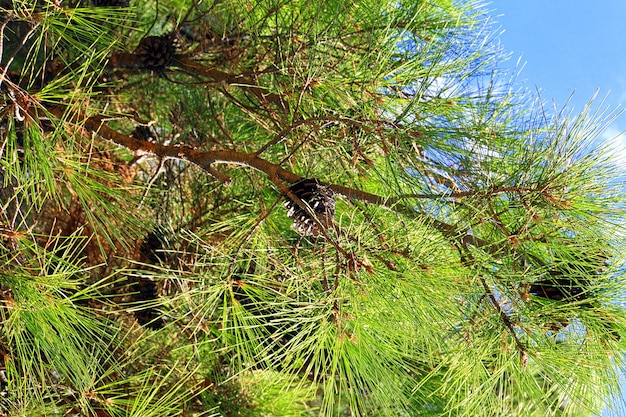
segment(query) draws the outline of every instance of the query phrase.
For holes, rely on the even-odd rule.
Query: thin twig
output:
[[[145,190],[139,203],[138,208],[142,207],[147,197],[152,186],[156,180],[164,170],[164,165],[166,161],[166,158],[161,158],[159,162],[158,166],[153,175],[151,176],[146,185]]]
[[[512,187],[493,187],[483,190],[473,190],[443,193],[426,193],[404,194],[397,197],[393,200],[408,199],[406,198],[427,199],[435,199],[460,198],[474,196],[490,196],[510,192],[520,193],[537,191],[536,189],[524,187]]]
[[[4,20],[0,26],[0,62],[2,62],[3,55],[4,49],[4,31],[6,26],[9,22],[11,20],[9,15],[8,13]],[[1,84],[1,78],[0,80],[0,86]]]
[[[513,324],[508,316],[496,298],[491,289],[486,282],[484,276],[480,276],[481,282],[485,290],[485,292],[491,300],[493,306],[498,310],[500,318],[511,335],[512,336],[518,350],[523,367],[527,366],[528,355],[526,347],[522,343],[519,339],[517,335]]]
[[[6,63],[2,73],[0,76],[0,84],[6,79],[6,75],[10,66],[19,52],[26,44],[31,35],[35,32],[35,30],[39,27],[40,23],[38,22],[26,33],[21,43]],[[4,22],[2,30],[6,24]]]

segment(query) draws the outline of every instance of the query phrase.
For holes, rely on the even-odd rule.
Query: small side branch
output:
[[[284,112],[288,112],[289,108],[287,102],[284,97],[279,94],[271,93],[266,89],[255,84],[253,80],[246,76],[241,74],[231,74],[209,67],[201,65],[189,57],[181,55],[176,57],[175,64],[185,71],[200,76],[205,77],[211,81],[231,85],[235,85],[243,90],[251,93],[255,96],[262,102],[267,102],[274,105]]]
[[[401,195],[395,198],[395,200],[399,200],[408,198],[425,199],[442,199],[453,198],[451,199],[475,196],[492,196],[508,192],[521,194],[521,193],[537,191],[537,189],[522,187],[493,187],[485,190],[475,190],[461,191],[446,193],[433,193],[407,194]]]
[[[512,337],[518,350],[522,364],[524,368],[527,366],[528,358],[528,354],[526,348],[520,340],[515,330],[514,326],[509,317],[503,309],[501,305],[496,298],[491,289],[488,285],[484,277],[482,275],[480,279],[483,286],[487,295],[491,301],[492,305],[498,310],[500,318],[505,326],[508,330]]]

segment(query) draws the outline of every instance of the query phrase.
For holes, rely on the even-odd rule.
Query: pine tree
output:
[[[506,58],[480,3],[443,0],[375,1],[224,0],[204,3],[181,0],[114,2],[15,0],[2,2],[0,158],[0,415],[171,416],[566,416],[591,415],[610,405],[618,393],[626,327],[623,303],[624,189],[616,179],[623,175],[607,149],[592,146],[600,133],[617,115],[591,104],[579,115],[546,109],[541,99],[521,90],[497,65]]]

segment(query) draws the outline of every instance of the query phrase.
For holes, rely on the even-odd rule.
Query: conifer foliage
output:
[[[626,325],[624,306],[624,190],[617,178],[623,174],[607,150],[591,146],[616,115],[591,104],[578,115],[550,110],[497,69],[504,57],[481,3],[446,1],[157,0],[103,1],[12,0],[0,2],[0,415],[171,416],[590,416],[609,406],[617,409]]]

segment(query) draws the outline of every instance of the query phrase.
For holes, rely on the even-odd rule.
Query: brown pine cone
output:
[[[319,236],[322,230],[322,226],[326,227],[332,224],[335,212],[335,203],[334,194],[332,190],[315,179],[305,179],[296,183],[289,187],[289,191],[303,202],[307,207],[303,207],[286,194],[284,205],[287,210],[287,215],[294,220],[293,228],[299,233],[306,236]],[[315,214],[315,221],[312,217],[310,213]]]
[[[575,301],[588,298],[585,292],[585,289],[571,279],[565,278],[548,278],[550,279],[541,280],[530,285],[529,293],[535,296],[553,300]]]
[[[135,55],[139,58],[144,68],[157,71],[162,71],[169,65],[170,65],[176,53],[176,46],[175,37],[169,34],[168,35],[156,36],[149,36],[142,38],[135,51]]]

